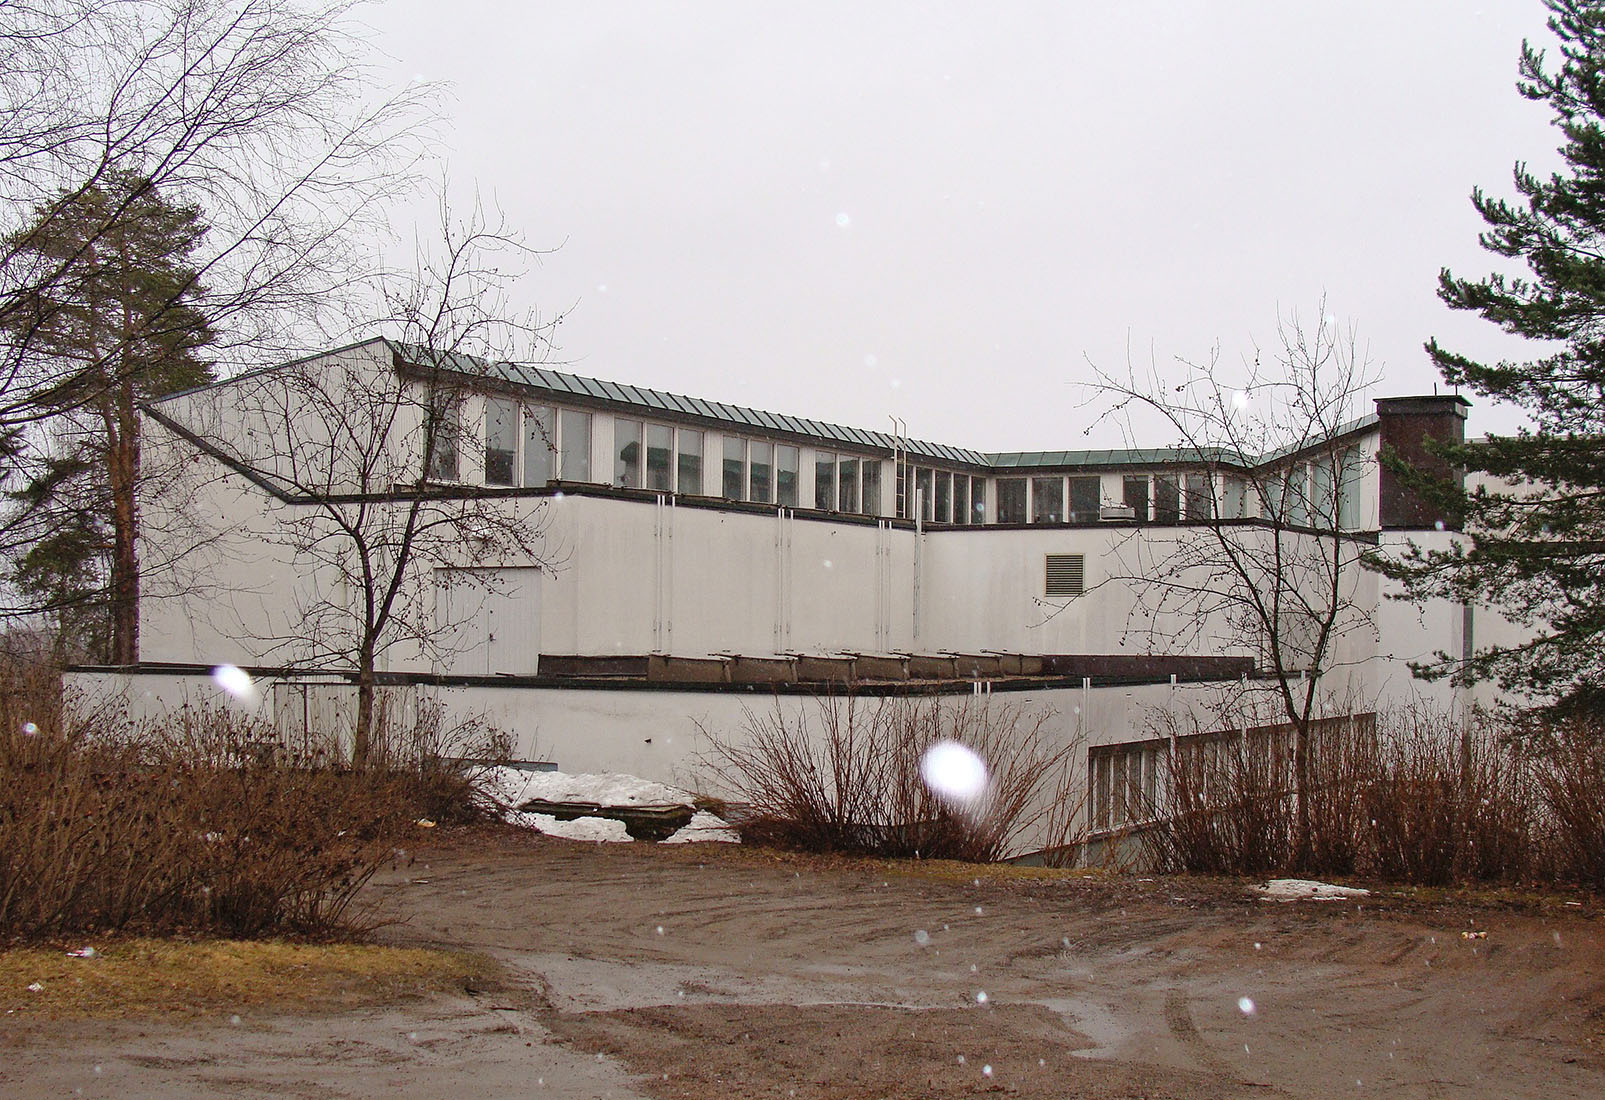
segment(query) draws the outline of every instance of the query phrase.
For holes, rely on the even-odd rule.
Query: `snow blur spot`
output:
[[[1436,531],[1441,531],[1445,530],[1445,523],[1442,519],[1435,521],[1434,527]]]
[[[914,932],[914,939],[917,944],[921,946],[926,946],[930,941],[930,935],[925,929],[919,929]]]
[[[657,935],[661,936],[665,934],[665,931],[663,925],[658,925],[655,930]]]
[[[1241,409],[1247,407],[1250,401],[1250,394],[1245,390],[1236,390],[1232,397],[1232,403],[1236,408]]]
[[[984,991],[979,991],[976,995],[976,1000],[978,1004],[986,1004],[988,1000],[988,994]]]
[[[878,357],[872,353],[864,355],[864,366],[872,368],[878,364]]]
[[[22,731],[25,735],[32,736],[38,734],[38,727],[33,721],[27,721],[22,726]]]
[[[240,1015],[235,1014],[230,1017],[229,1023],[233,1026],[238,1026],[242,1023]]]
[[[983,907],[979,906],[975,906],[974,911],[975,915],[979,916],[984,915]]]
[[[957,1059],[959,1064],[966,1064],[966,1058],[964,1055],[960,1054]]]
[[[408,1032],[407,1037],[410,1042],[417,1043],[419,1037],[417,1032]]]
[[[987,1064],[983,1065],[982,1074],[988,1077],[992,1076],[993,1071],[991,1065]]]
[[[836,216],[835,221],[838,227],[845,229],[851,226],[851,217],[845,212],[839,212]]]
[[[1256,1005],[1252,999],[1245,996],[1239,998],[1237,1002],[1237,1006],[1240,1012],[1246,1016],[1255,1014],[1256,1010]]]
[[[1257,951],[1262,949],[1262,944],[1259,942],[1255,942],[1253,945],[1254,949]]]
[[[823,568],[827,570],[831,569],[833,566],[833,562],[829,559],[823,559],[822,564]]]
[[[988,779],[986,765],[974,751],[963,745],[950,741],[943,741],[928,748],[921,759],[921,774],[928,788],[941,799],[962,805],[973,803],[985,793]]]
[[[901,384],[901,380],[897,378],[893,378],[888,381],[891,388],[896,389],[900,388]]]
[[[608,285],[604,283],[597,285],[596,290],[600,293],[607,293],[608,289]]]
[[[256,694],[255,686],[249,674],[235,665],[225,664],[213,668],[212,673],[213,680],[223,691],[237,698],[254,698]]]

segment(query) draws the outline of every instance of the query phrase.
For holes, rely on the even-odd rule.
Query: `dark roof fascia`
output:
[[[253,467],[226,452],[207,439],[156,409],[150,403],[142,406],[146,414],[163,426],[279,501],[286,503],[295,503],[299,499],[296,495],[288,493],[272,480],[266,477]]]

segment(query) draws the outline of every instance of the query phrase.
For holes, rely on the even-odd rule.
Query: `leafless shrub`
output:
[[[355,928],[354,898],[417,816],[408,784],[386,772],[282,767],[257,750],[272,733],[221,709],[188,708],[163,724],[138,725],[109,710],[82,714],[62,704],[58,680],[43,671],[22,673],[0,673],[0,936],[32,936],[133,928],[157,931],[204,931],[239,937],[281,933],[328,934]]]
[[[801,850],[988,862],[1000,859],[1029,837],[1051,850],[1071,846],[1081,813],[1064,811],[1057,801],[1070,791],[1071,771],[1081,743],[1056,745],[1046,731],[1047,717],[1014,706],[898,697],[873,700],[825,697],[791,715],[778,703],[770,713],[745,712],[742,730],[734,737],[704,730],[713,745],[702,761],[712,779],[748,811],[738,819],[743,839]],[[944,802],[922,780],[921,763],[927,749],[946,740],[968,747],[986,763],[989,779],[986,795],[976,804],[963,809]]]
[[[1605,890],[1605,731],[1598,724],[1573,720],[1546,729],[1526,741],[1525,746],[1530,755],[1535,786],[1542,799],[1546,817],[1543,859],[1544,870],[1554,879]]]
[[[1420,705],[1395,710],[1372,720],[1365,716],[1323,722],[1310,739],[1309,771],[1310,839],[1307,858],[1296,862],[1289,733],[1277,728],[1177,736],[1148,845],[1155,862],[1167,869],[1235,874],[1293,871],[1325,875],[1365,874],[1396,881],[1430,885],[1531,878],[1548,815],[1530,778],[1530,769],[1484,717],[1469,723]]]
[[[1388,879],[1427,885],[1526,878],[1534,869],[1535,833],[1541,809],[1521,760],[1481,715],[1465,723],[1420,705],[1390,712],[1375,742],[1376,770],[1365,786],[1366,832],[1363,836],[1367,872]]]

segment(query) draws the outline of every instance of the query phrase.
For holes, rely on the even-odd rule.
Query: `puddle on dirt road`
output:
[[[1066,997],[1062,998],[1035,998],[1025,1003],[1040,1005],[1061,1016],[1072,1029],[1087,1037],[1088,1045],[1073,1051],[1076,1057],[1092,1060],[1116,1059],[1122,1047],[1130,1043],[1135,1036],[1134,1030],[1122,1021],[1109,1006],[1083,998]]]

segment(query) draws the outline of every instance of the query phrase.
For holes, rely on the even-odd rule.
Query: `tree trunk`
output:
[[[365,649],[359,656],[357,695],[357,713],[353,739],[352,762],[354,768],[363,769],[368,766],[371,754],[374,717],[375,683],[372,652]]]
[[[1300,871],[1308,868],[1311,862],[1311,840],[1309,794],[1309,752],[1307,723],[1294,723],[1294,799],[1295,803],[1294,834],[1289,860],[1288,871]]]
[[[140,578],[137,547],[138,507],[136,496],[140,462],[138,417],[131,380],[124,380],[118,387],[116,415],[119,430],[111,437],[108,468],[112,504],[113,552],[109,579],[112,626],[112,658],[115,665],[131,665],[139,660],[138,623]]]

